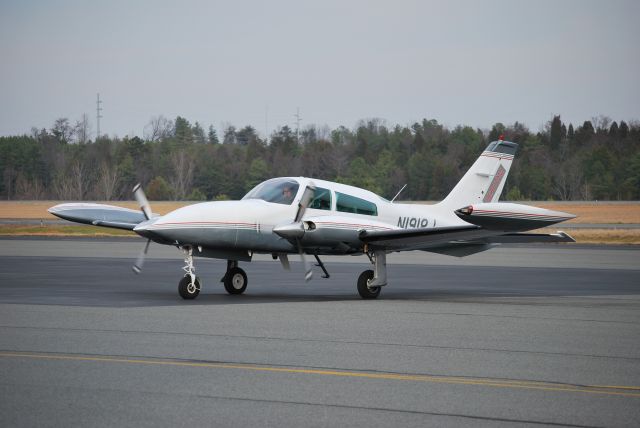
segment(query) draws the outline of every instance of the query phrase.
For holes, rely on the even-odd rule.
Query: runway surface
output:
[[[142,240],[0,240],[0,426],[173,426],[177,425],[266,426],[640,426],[640,250],[633,247],[536,246],[497,250],[457,261],[417,252],[393,257],[389,270],[390,282],[377,301],[360,301],[354,286],[358,273],[370,267],[359,258],[326,259],[332,277],[304,283],[298,262],[288,274],[278,263],[264,258],[240,265],[249,273],[249,287],[245,296],[227,296],[219,282],[225,262],[197,259],[196,266],[205,288],[196,302],[181,301],[176,290],[182,264],[176,249],[154,249],[140,277],[129,271]]]

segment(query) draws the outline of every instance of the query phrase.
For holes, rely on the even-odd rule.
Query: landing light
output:
[[[458,210],[461,214],[467,215],[471,215],[473,212],[473,206],[470,205],[470,206],[465,207]]]

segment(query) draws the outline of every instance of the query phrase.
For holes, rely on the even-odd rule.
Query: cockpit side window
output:
[[[347,212],[366,215],[377,216],[377,206],[373,203],[366,200],[342,193],[336,192],[336,200],[337,198],[336,207],[337,211],[343,212]]]
[[[261,199],[268,202],[291,205],[299,189],[299,184],[297,181],[289,179],[272,179],[258,185],[254,188],[242,198],[243,200],[250,199]]]
[[[319,187],[316,187],[314,198],[310,203],[309,208],[324,210],[331,210],[331,203],[332,205],[331,196],[331,190]]]

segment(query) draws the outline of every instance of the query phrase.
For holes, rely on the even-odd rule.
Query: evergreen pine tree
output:
[[[552,149],[556,149],[559,147],[562,140],[562,123],[560,119],[560,115],[558,115],[553,117],[550,128],[550,145]]]
[[[209,144],[217,144],[220,142],[219,141],[216,130],[214,129],[213,125],[210,125],[208,131],[208,138]]]

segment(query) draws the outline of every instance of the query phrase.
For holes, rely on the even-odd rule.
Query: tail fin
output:
[[[444,200],[439,204],[449,209],[458,209],[470,204],[479,203],[497,202],[502,191],[518,146],[516,143],[499,140],[490,143],[485,150]]]

